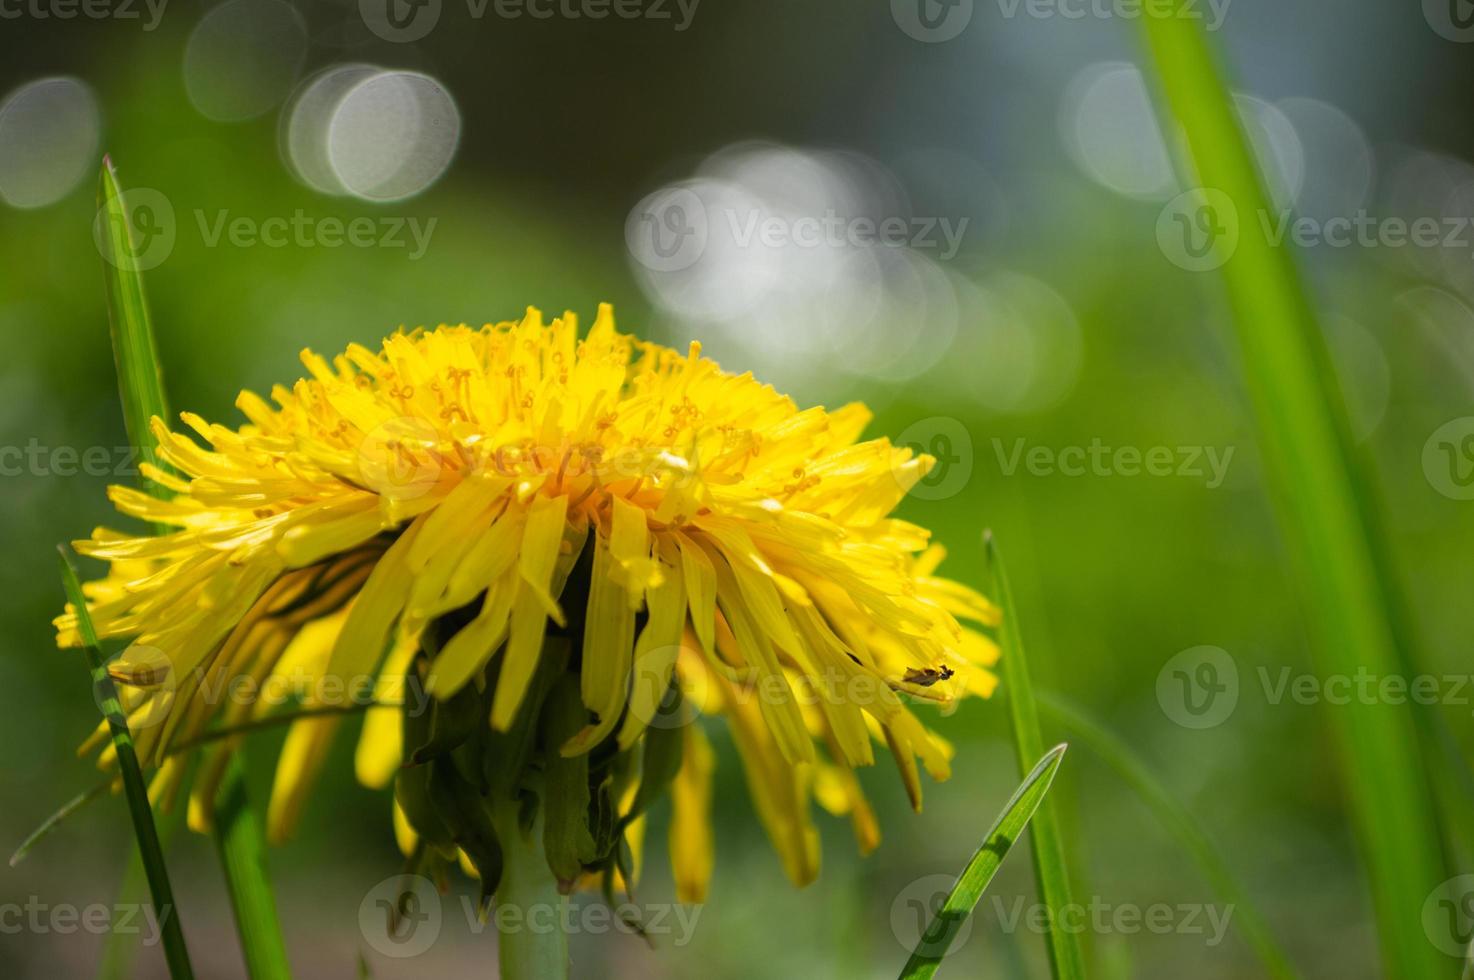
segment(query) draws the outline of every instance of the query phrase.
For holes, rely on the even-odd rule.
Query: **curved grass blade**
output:
[[[98,242],[104,257],[112,340],[125,419],[130,438],[146,462],[158,465],[157,448],[150,425],[153,417],[167,418],[167,403],[130,218],[111,158],[105,158],[100,178]],[[256,980],[289,977],[286,953],[264,864],[265,841],[259,818],[247,800],[239,754],[233,756],[216,800],[215,837],[235,913],[238,932],[250,977]],[[166,489],[146,479],[147,488],[157,495],[167,495]]]
[[[235,725],[211,729],[172,746],[165,753],[166,759],[216,741],[280,727],[307,718],[356,714],[377,707],[399,707],[403,705],[381,701],[368,701],[345,706],[316,706],[248,720]],[[51,815],[26,838],[9,859],[9,866],[14,867],[27,857],[37,844],[73,815],[104,794],[116,781],[115,777],[107,777],[71,799]],[[168,839],[164,828],[160,827],[161,842]]]
[[[1009,581],[990,530],[983,535],[989,591],[1003,613],[999,632],[1002,685],[1009,707],[1020,775],[1027,773],[1030,762],[1043,754],[1043,742],[1038,713]],[[1031,822],[1030,843],[1039,895],[1051,912],[1046,935],[1052,974],[1056,980],[1074,980],[1085,977],[1084,958],[1078,933],[1052,928],[1052,924],[1061,920],[1062,911],[1073,904],[1063,841],[1054,805],[1043,803]]]
[[[1082,741],[1138,795],[1168,831],[1176,837],[1224,902],[1233,909],[1233,919],[1259,957],[1268,975],[1276,980],[1299,980],[1300,976],[1224,858],[1194,816],[1157,779],[1128,745],[1077,707],[1047,692],[1038,694],[1038,703],[1043,712],[1067,728]]]
[[[53,813],[23,841],[9,859],[9,866],[13,868],[26,858],[35,845],[55,830],[70,816],[104,794],[112,786],[114,779],[108,778],[89,789],[78,794]]]
[[[935,974],[962,924],[971,913],[1014,843],[1028,825],[1048,791],[1067,748],[1062,744],[1052,749],[1039,761],[1017,789],[924,932],[920,943],[903,968],[900,980],[923,980]]]
[[[91,672],[95,691],[109,727],[126,796],[156,913],[161,926],[165,957],[171,976],[176,980],[191,980],[193,974],[146,789],[127,722],[113,681],[107,671],[74,564],[65,546],[59,548],[61,571],[66,593],[78,616],[78,628]]]
[[[1197,201],[1193,216],[1208,218],[1213,234],[1207,239],[1227,286],[1246,381],[1273,496],[1311,628],[1317,670],[1324,675],[1406,676],[1408,659],[1397,630],[1396,594],[1383,559],[1389,550],[1377,542],[1379,523],[1358,475],[1361,468],[1328,352],[1309,297],[1302,289],[1290,250],[1272,238],[1271,208],[1255,160],[1199,19],[1184,15],[1180,0],[1148,10],[1141,23],[1168,105],[1184,132],[1196,180],[1220,196]],[[1407,704],[1355,703],[1328,712],[1359,848],[1372,893],[1385,973],[1399,977],[1431,977],[1446,972],[1450,963],[1426,940],[1419,915],[1425,897],[1447,874],[1429,776],[1421,757],[1416,712]],[[1237,246],[1230,251],[1215,229],[1237,226]]]

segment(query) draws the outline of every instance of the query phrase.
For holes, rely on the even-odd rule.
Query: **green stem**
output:
[[[216,802],[214,838],[226,879],[249,977],[253,980],[285,980],[291,975],[277,918],[274,899],[265,871],[264,836],[255,811],[250,808],[246,797],[243,772],[238,751],[229,762]]]
[[[92,675],[96,695],[109,727],[143,865],[158,920],[161,924],[164,952],[170,975],[175,980],[192,980],[193,974],[161,846],[131,733],[114,683],[106,668],[76,570],[68,550],[63,546],[60,551],[62,577],[68,598],[77,612],[77,627]]]
[[[1352,442],[1341,397],[1309,297],[1302,288],[1290,249],[1272,239],[1265,227],[1271,204],[1201,23],[1174,3],[1142,17],[1146,38],[1169,108],[1184,132],[1196,183],[1221,195],[1215,205],[1201,204],[1195,213],[1214,219],[1215,227],[1238,228],[1237,248],[1219,254],[1267,473],[1312,630],[1317,667],[1324,676],[1368,671],[1378,677],[1407,676],[1408,654],[1396,629],[1396,595],[1370,496],[1361,489],[1364,464]],[[1420,753],[1417,713],[1402,703],[1354,704],[1328,711],[1375,907],[1386,974],[1399,977],[1432,977],[1448,972],[1448,963],[1427,940],[1419,915],[1426,897],[1446,874],[1426,765]]]
[[[567,980],[569,973],[568,937],[564,930],[568,898],[560,892],[541,845],[541,816],[526,835],[521,831],[517,804],[501,803],[493,811],[493,821],[503,853],[504,862],[502,876],[496,891],[496,922],[499,934],[499,964],[501,980]]]

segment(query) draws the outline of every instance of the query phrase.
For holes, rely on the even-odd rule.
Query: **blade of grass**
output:
[[[1128,745],[1083,711],[1049,692],[1039,692],[1038,704],[1044,713],[1067,728],[1138,794],[1168,831],[1176,837],[1224,902],[1233,909],[1235,922],[1258,955],[1269,976],[1278,980],[1298,980],[1299,976],[1245,890],[1240,886],[1231,868],[1193,815],[1166,789]]]
[[[67,549],[62,546],[59,550],[61,572],[66,593],[78,616],[78,628],[92,676],[95,692],[110,730],[119,770],[157,916],[161,926],[165,957],[173,980],[189,980],[193,974],[150,804],[131,735],[114,683],[107,670],[90,617],[75,566]]]
[[[99,234],[105,265],[111,333],[125,419],[131,440],[146,461],[158,465],[157,448],[150,425],[152,417],[167,418],[167,404],[143,282],[134,260],[137,253],[125,201],[110,158],[105,158],[99,185],[99,212],[105,225]],[[249,974],[255,980],[289,977],[285,948],[264,866],[265,843],[260,819],[248,803],[238,752],[232,759],[217,796],[214,831]],[[147,480],[150,491],[165,496],[167,490]]]
[[[244,777],[238,752],[232,758],[217,799],[215,842],[222,865],[226,870],[232,905],[247,967],[247,975],[255,980],[291,977],[290,970],[280,932],[275,904],[265,868],[265,839],[259,816],[247,803]]]
[[[13,868],[26,858],[35,845],[59,827],[62,822],[91,802],[104,794],[113,784],[113,779],[108,778],[74,797],[53,813],[24,840],[9,859],[9,866]]]
[[[381,701],[367,701],[344,706],[316,706],[247,720],[236,725],[212,729],[171,746],[163,755],[168,758],[216,741],[280,727],[307,718],[356,714],[375,707],[403,707],[399,704]],[[107,777],[70,800],[54,812],[26,838],[9,859],[9,866],[14,867],[27,857],[37,844],[77,812],[104,794],[115,781],[114,777]],[[160,842],[167,843],[167,825],[159,828]]]
[[[920,941],[902,970],[901,980],[923,980],[934,975],[964,922],[978,903],[1002,862],[1039,808],[1053,781],[1068,746],[1062,744],[1053,748],[1038,762],[1016,790],[924,932]]]
[[[158,467],[157,447],[150,428],[152,418],[169,418],[150,314],[141,275],[136,269],[137,249],[125,201],[110,157],[104,157],[98,192],[99,215],[102,225],[97,236],[105,263],[105,279],[111,338],[124,418],[130,441],[146,461]],[[161,497],[167,493],[160,485],[145,479],[146,489]]]
[[[1185,133],[1196,179],[1226,195],[1239,229],[1237,248],[1222,266],[1263,453],[1277,507],[1309,614],[1318,669],[1325,675],[1355,675],[1359,668],[1385,678],[1404,672],[1391,610],[1395,597],[1378,562],[1385,549],[1368,541],[1377,524],[1360,493],[1349,430],[1324,343],[1288,250],[1271,241],[1264,219],[1271,214],[1260,177],[1201,24],[1174,4],[1152,8],[1141,20],[1169,108]],[[1354,703],[1328,711],[1376,912],[1385,969],[1391,976],[1424,977],[1443,973],[1448,964],[1424,936],[1418,915],[1425,897],[1445,875],[1438,824],[1418,749],[1417,724],[1407,705]]]
[[[112,930],[105,939],[98,972],[99,980],[130,980],[134,975],[134,962],[141,947],[136,936],[122,930]],[[135,846],[130,854],[123,880],[118,892],[121,907],[134,907],[141,903],[147,889],[146,872],[141,854]],[[174,836],[182,828],[184,821],[184,808],[176,807],[173,811],[164,813],[155,811],[155,820],[161,849],[167,851]]]
[[[1043,739],[1010,584],[990,530],[983,535],[989,591],[1003,613],[999,631],[1002,686],[1008,702],[1020,775],[1027,773],[1031,762],[1043,754]],[[1053,977],[1057,980],[1084,978],[1084,957],[1077,933],[1052,927],[1073,903],[1063,840],[1053,802],[1044,802],[1031,823],[1030,844],[1039,895],[1051,911],[1046,937]]]

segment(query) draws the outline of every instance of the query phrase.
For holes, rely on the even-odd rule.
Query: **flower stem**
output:
[[[565,931],[567,896],[561,894],[541,847],[541,813],[528,834],[521,832],[516,803],[503,803],[496,807],[493,817],[504,859],[502,876],[496,892],[497,907],[494,916],[499,934],[500,976],[505,980],[566,980],[569,975],[568,939]]]

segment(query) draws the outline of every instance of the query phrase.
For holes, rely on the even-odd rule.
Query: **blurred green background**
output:
[[[485,8],[444,0],[423,37],[397,41],[375,4],[241,0],[61,17],[50,0],[0,7],[0,507],[10,559],[0,567],[3,689],[0,845],[11,847],[96,774],[73,750],[97,719],[81,656],[55,652],[49,621],[62,605],[52,547],[114,520],[102,493],[124,443],[93,226],[97,161],[110,152],[126,187],[155,191],[134,221],[173,240],[148,256],[147,280],[172,404],[233,425],[235,392],[295,380],[302,346],[328,354],[407,325],[485,321],[613,303],[622,329],[680,346],[697,336],[726,368],[753,371],[805,404],[864,399],[877,414],[872,429],[939,453],[944,463],[902,508],[951,550],[944,573],[978,584],[981,530],[992,527],[1009,561],[1037,685],[1082,703],[1133,745],[1210,831],[1308,976],[1377,976],[1377,954],[1324,716],[1336,706],[1274,699],[1271,681],[1311,672],[1304,629],[1265,489],[1218,278],[1191,270],[1171,225],[1178,138],[1150,106],[1136,24],[1119,5],[960,3],[929,36],[906,1],[638,4],[595,20],[588,6]],[[1468,676],[1469,451],[1445,461],[1436,432],[1467,437],[1474,372],[1474,190],[1467,40],[1434,9],[1358,2],[1320,11],[1259,0],[1229,0],[1214,32],[1279,204],[1318,222],[1365,213],[1375,228],[1432,217],[1449,242],[1398,246],[1386,236],[1301,250],[1354,419],[1386,494],[1399,565],[1435,675]],[[807,891],[792,890],[756,824],[732,747],[720,728],[715,885],[686,943],[593,933],[574,937],[574,976],[894,976],[909,950],[907,898],[927,876],[956,873],[1017,781],[1002,704],[972,701],[937,726],[958,748],[953,780],[928,787],[924,813],[912,816],[889,764],[862,773],[885,834],[878,852],[859,860],[845,822],[824,817],[824,873]],[[1230,916],[1151,813],[1083,748],[1074,749],[1054,790],[1076,858],[1076,898],[1112,909],[1172,905],[1171,929],[1092,928],[1085,937],[1107,977],[1258,976],[1259,967],[1233,927],[1216,943],[1205,905]],[[435,946],[414,960],[383,958],[363,942],[357,914],[363,894],[398,866],[386,797],[354,785],[346,738],[294,841],[270,855],[293,966],[301,977],[354,976],[361,952],[375,977],[493,974],[493,934],[469,928],[452,896]],[[121,799],[107,798],[72,819],[0,881],[0,906],[112,904],[132,840]],[[1026,857],[1010,859],[942,975],[1035,977],[1045,973],[1043,938],[1013,918],[1035,898]],[[192,952],[203,976],[239,975],[239,954],[210,841],[181,832],[169,852]],[[1173,656],[1205,645],[1227,651],[1238,671],[1238,703],[1219,724],[1194,729],[1158,683]],[[25,928],[0,915],[0,973],[12,977],[91,975],[104,937]],[[792,236],[805,218],[904,220],[904,242],[745,240],[729,215],[771,217]],[[640,901],[669,901],[664,805],[652,817]],[[261,735],[248,748],[253,795],[264,800],[279,734]],[[699,255],[651,253],[648,232],[694,227]],[[1468,749],[1473,686],[1438,706]],[[371,220],[364,243],[334,245],[333,221]],[[282,248],[258,239],[275,218],[306,229]],[[1169,447],[1173,473],[1152,476],[1130,458]],[[1064,470],[1095,446],[1124,451],[1076,476]],[[139,976],[164,976],[159,950],[140,955]],[[78,466],[90,446],[110,463]]]

